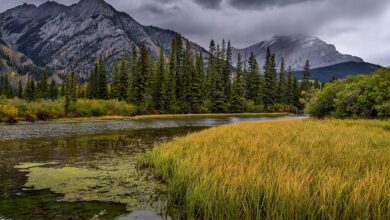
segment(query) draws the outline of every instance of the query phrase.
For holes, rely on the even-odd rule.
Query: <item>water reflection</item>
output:
[[[171,119],[155,119],[141,120],[99,121],[64,123],[41,124],[37,123],[35,124],[13,125],[14,126],[6,125],[0,125],[0,140],[4,140],[27,139],[45,137],[53,137],[75,135],[97,134],[112,131],[119,131],[132,129],[140,129],[189,127],[207,127],[216,126],[224,124],[236,123],[246,121],[259,121],[285,119],[302,119],[307,117],[305,116],[284,116],[280,117],[239,117],[217,118],[193,118]]]

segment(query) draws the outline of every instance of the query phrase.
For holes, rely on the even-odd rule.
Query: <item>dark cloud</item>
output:
[[[253,9],[255,10],[260,8],[276,6],[282,6],[310,1],[320,1],[318,0],[195,0],[193,1],[204,7],[212,9],[216,9],[220,8],[223,2],[225,2],[229,5],[239,9]]]
[[[265,7],[271,7],[284,6],[292,4],[314,1],[319,1],[317,0],[229,0],[229,3],[234,7],[241,9],[254,9],[254,10]]]
[[[158,4],[152,4],[148,3],[143,5],[138,8],[139,10],[150,14],[150,16],[154,17],[159,16],[169,16],[174,14],[181,10],[179,6],[169,6]]]
[[[212,8],[214,9],[219,8],[222,2],[222,0],[193,0],[197,3],[204,7],[208,8]]]

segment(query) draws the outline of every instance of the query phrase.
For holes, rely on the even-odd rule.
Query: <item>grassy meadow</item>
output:
[[[353,219],[390,219],[390,121],[346,120],[305,120],[299,121],[283,120],[279,121],[244,123],[217,127],[183,137],[161,145],[141,160],[142,164],[153,167],[163,180],[167,181],[169,186],[169,199],[172,205],[172,214],[191,219]]]

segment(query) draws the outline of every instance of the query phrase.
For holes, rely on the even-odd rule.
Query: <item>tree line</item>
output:
[[[103,56],[99,57],[86,83],[79,84],[76,73],[72,72],[67,73],[63,84],[57,85],[55,81],[48,82],[45,71],[37,82],[31,76],[24,88],[20,80],[17,89],[13,90],[7,76],[1,78],[0,85],[0,93],[9,98],[16,96],[27,100],[44,99],[56,99],[63,97],[65,101],[65,112],[71,111],[72,105],[78,98],[99,99],[116,99],[130,103],[148,111],[166,113],[190,113],[211,112],[218,113],[227,112],[266,111],[302,109],[304,96],[311,91],[313,87],[320,88],[319,82],[313,83],[310,79],[310,64],[307,60],[303,73],[303,78],[300,82],[293,75],[291,67],[286,68],[284,58],[277,68],[275,56],[268,47],[264,66],[260,67],[254,54],[252,52],[246,64],[239,53],[237,60],[237,65],[234,69],[232,62],[232,50],[230,41],[217,44],[213,40],[210,42],[207,62],[205,62],[202,52],[194,52],[189,41],[183,41],[182,36],[178,35],[172,40],[170,57],[165,57],[162,48],[155,63],[144,45],[138,51],[133,47],[129,58],[125,54],[113,65],[111,81],[108,79]]]

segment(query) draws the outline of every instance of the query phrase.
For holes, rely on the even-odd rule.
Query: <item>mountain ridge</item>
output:
[[[326,82],[330,81],[334,79],[342,79],[350,75],[369,74],[374,72],[383,67],[382,66],[364,62],[358,62],[348,61],[350,62],[340,63],[325,67],[316,68],[311,70],[311,80],[317,80],[321,82]],[[293,74],[298,79],[302,79],[303,74],[302,71],[294,71]]]
[[[276,54],[276,62],[279,66],[282,56],[285,60],[286,66],[291,66],[295,70],[302,70],[307,59],[309,60],[312,68],[318,68],[351,61],[358,62],[364,62],[364,60],[358,57],[344,54],[341,54],[333,44],[329,44],[315,36],[303,35],[276,35],[269,40],[265,40],[246,48],[241,49],[233,48],[233,57],[236,58],[238,53],[239,53],[247,60],[252,51],[261,67],[264,63],[267,49],[269,47],[272,53]]]
[[[38,6],[25,4],[16,7],[0,14],[0,28],[1,38],[7,45],[31,58],[38,66],[47,67],[63,75],[66,69],[77,70],[79,78],[86,79],[96,60],[100,55],[104,55],[106,65],[110,70],[114,63],[123,53],[129,55],[133,46],[138,50],[143,44],[154,58],[158,56],[160,45],[163,49],[167,57],[170,53],[171,40],[178,33],[167,30],[150,26],[143,26],[126,13],[118,11],[103,0],[82,0],[77,3],[67,6],[52,2],[47,2]],[[190,42],[194,51],[206,51],[197,44]],[[148,35],[154,33],[153,37]],[[183,41],[188,40],[183,37]]]
[[[79,2],[68,6],[60,4],[54,1],[48,1],[38,6],[31,4],[24,4],[0,13],[0,41],[9,48],[22,54],[32,60],[35,65],[47,69],[55,74],[55,79],[63,78],[66,70],[75,70],[81,80],[86,80],[99,55],[105,55],[105,62],[109,75],[115,62],[123,53],[129,57],[132,47],[136,47],[137,51],[144,44],[153,58],[157,58],[161,46],[167,58],[170,54],[171,41],[178,33],[174,31],[152,26],[145,26],[136,21],[131,15],[117,10],[103,0],[80,0]],[[351,61],[356,62],[363,62],[363,59],[354,56],[341,54],[334,45],[328,44],[317,37],[301,35],[276,35],[269,40],[263,41],[243,49],[233,48],[233,66],[237,59],[237,54],[241,52],[246,62],[252,50],[255,54],[259,65],[263,67],[267,47],[271,48],[272,53],[276,53],[276,59],[278,66],[283,56],[286,61],[286,66],[292,66],[294,70],[302,69],[306,59],[310,59],[312,69]],[[190,41],[194,52],[202,51],[207,59],[207,51],[199,45]],[[189,39],[182,37],[183,42]]]

